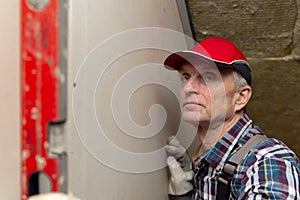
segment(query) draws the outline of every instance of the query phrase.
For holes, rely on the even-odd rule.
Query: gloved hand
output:
[[[175,158],[180,164],[181,168],[185,171],[193,170],[192,169],[192,162],[186,150],[180,143],[176,137],[172,135],[173,136],[168,137],[168,145],[166,145],[166,148],[167,156],[171,156]]]
[[[28,200],[79,200],[79,199],[71,195],[66,194],[57,192],[52,192],[50,193],[40,194],[32,196],[29,197]]]
[[[187,193],[193,189],[193,185],[192,185],[191,181],[193,178],[194,174],[192,170],[185,171],[181,168],[180,164],[174,157],[170,156],[167,159],[167,163],[170,170],[170,173],[171,175],[169,179],[169,194],[174,195],[183,195]]]

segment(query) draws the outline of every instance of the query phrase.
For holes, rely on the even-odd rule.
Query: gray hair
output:
[[[233,73],[234,83],[235,89],[236,91],[240,88],[244,86],[248,85],[247,81],[243,78],[239,72],[235,71],[233,71],[232,75]]]

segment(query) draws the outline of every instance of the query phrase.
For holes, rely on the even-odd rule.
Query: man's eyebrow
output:
[[[219,71],[211,69],[204,69],[199,72],[200,74],[203,73],[201,74],[206,73],[221,73]]]

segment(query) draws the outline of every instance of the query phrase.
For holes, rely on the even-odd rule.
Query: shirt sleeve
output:
[[[271,157],[265,157],[259,160],[251,167],[246,171],[246,175],[247,179],[246,184],[242,187],[243,189],[242,194],[239,199],[300,199],[299,191],[300,189],[299,179],[300,175],[299,168],[299,164],[291,162],[288,160],[281,158]]]

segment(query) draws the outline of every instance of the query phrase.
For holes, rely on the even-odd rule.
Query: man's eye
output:
[[[216,79],[212,76],[208,75],[206,76],[205,77],[206,81],[212,81]]]
[[[185,82],[189,80],[190,78],[191,77],[187,74],[182,74],[180,77],[182,82]]]
[[[205,74],[204,77],[205,81],[212,82],[212,81],[216,81],[216,79],[217,79],[215,74],[209,73]]]
[[[187,76],[183,76],[184,81],[185,80],[189,80],[190,77],[186,75]]]

